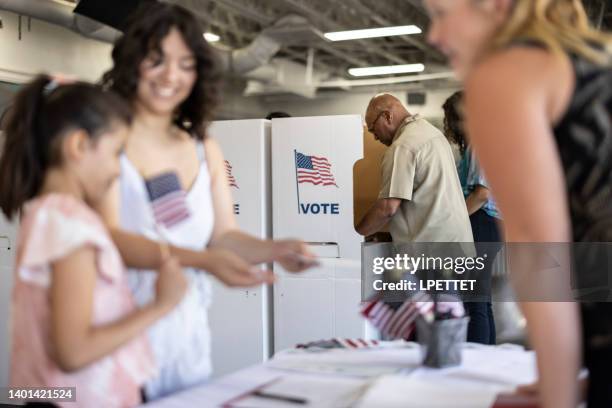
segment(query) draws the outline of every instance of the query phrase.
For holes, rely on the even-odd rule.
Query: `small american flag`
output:
[[[316,185],[330,186],[334,186],[338,187],[331,171],[331,164],[326,157],[309,156],[298,152],[296,152],[296,159],[297,177],[298,183],[308,183]]]
[[[225,160],[225,168],[230,187],[234,187],[238,189],[239,189],[237,182],[235,178],[232,173],[233,168],[228,160]]]
[[[320,340],[307,343],[301,344],[296,345],[296,348],[303,349],[340,349],[344,348],[353,349],[374,348],[379,346],[379,341],[375,340],[367,340],[359,338],[347,339],[349,338],[335,338],[327,340]]]
[[[168,172],[146,180],[145,183],[152,206],[155,221],[164,227],[169,228],[181,222],[190,217],[190,213],[186,199],[186,192],[181,188],[179,180],[175,172]]]
[[[428,317],[433,320],[433,314],[434,304],[429,296],[422,292],[418,292],[414,297],[395,307],[390,304],[378,299],[367,302],[362,308],[361,313],[368,320],[383,334],[388,337],[395,339],[400,338],[408,340],[415,329],[415,322],[418,316]]]

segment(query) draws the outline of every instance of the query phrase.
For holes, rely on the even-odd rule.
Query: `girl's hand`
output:
[[[272,250],[274,257],[274,261],[278,262],[284,269],[290,272],[301,272],[319,264],[315,255],[309,251],[307,246],[303,241],[295,240],[279,240],[273,242],[273,246]]]
[[[155,304],[168,311],[175,307],[181,300],[187,291],[188,283],[183,273],[177,258],[169,256],[163,262],[160,268],[156,283],[156,295]]]
[[[229,287],[249,287],[264,284],[272,284],[274,281],[274,276],[271,270],[263,270],[258,266],[249,265],[247,262],[233,252],[224,249],[212,248],[205,251],[205,260],[203,268]]]

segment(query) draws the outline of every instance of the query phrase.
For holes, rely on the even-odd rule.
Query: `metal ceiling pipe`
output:
[[[265,65],[269,63],[272,58],[281,48],[281,44],[264,34],[260,34],[247,46],[243,48],[227,52],[221,52],[220,55],[223,65],[231,70],[230,71],[236,74],[243,74]]]
[[[121,32],[87,17],[72,13],[74,9],[74,4],[53,0],[42,1],[38,0],[0,0],[0,9],[38,19],[70,29],[86,37],[109,43],[113,43],[121,36]],[[241,49],[232,50],[215,47],[219,54],[224,70],[240,75],[253,70],[268,63],[271,59],[281,48],[281,44],[276,40],[268,36],[264,32],[254,39],[252,43]]]
[[[77,15],[73,13],[74,5],[69,3],[53,0],[42,1],[38,0],[0,0],[0,9],[38,19],[67,28],[86,37],[105,42],[113,43],[121,34],[119,31],[105,25],[83,16]]]

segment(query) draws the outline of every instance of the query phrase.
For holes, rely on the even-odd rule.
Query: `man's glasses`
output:
[[[374,129],[376,125],[377,122],[380,118],[386,111],[381,111],[376,118],[372,124],[368,129],[369,132],[373,134],[375,133]]]

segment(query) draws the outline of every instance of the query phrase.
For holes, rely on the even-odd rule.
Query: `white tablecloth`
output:
[[[497,393],[512,390],[516,385],[533,382],[536,378],[535,355],[517,346],[506,345],[498,346],[487,346],[466,344],[463,349],[463,361],[461,366],[443,369],[433,369],[420,367],[421,351],[415,343],[384,343],[382,348],[365,350],[332,350],[317,352],[308,352],[300,350],[291,350],[279,353],[267,363],[244,369],[209,383],[148,404],[149,408],[217,407],[272,381],[296,377],[319,379],[324,378],[331,382],[338,378],[361,378],[368,387],[358,407],[415,407],[419,408],[445,406],[450,399],[455,407],[466,406],[477,408],[474,401],[479,401],[480,406],[491,406],[486,402]]]

